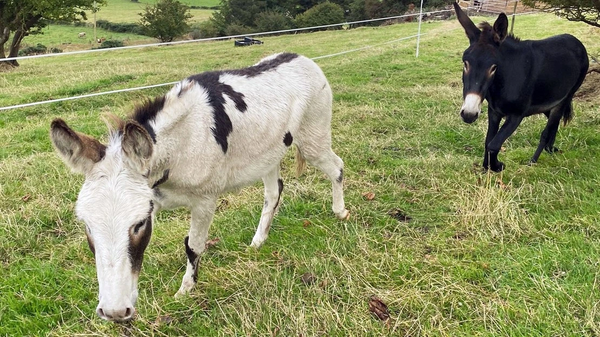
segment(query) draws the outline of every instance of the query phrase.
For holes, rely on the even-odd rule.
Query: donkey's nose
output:
[[[471,114],[465,113],[465,109],[461,110],[460,115],[462,119],[465,123],[471,124],[472,123],[477,119],[478,115],[479,114]]]
[[[124,322],[129,321],[133,318],[135,311],[134,307],[128,307],[120,309],[114,309],[98,307],[96,311],[99,316],[103,319],[116,322]]]

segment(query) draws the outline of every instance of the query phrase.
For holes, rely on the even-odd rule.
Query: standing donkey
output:
[[[324,172],[332,182],[334,214],[343,220],[350,216],[343,202],[343,161],[331,150],[331,133],[332,91],[321,69],[308,58],[290,53],[282,53],[265,58],[255,65],[244,69],[207,72],[189,77],[178,83],[165,95],[148,101],[137,107],[129,119],[115,121],[107,146],[90,137],[74,131],[61,118],[52,121],[50,135],[54,146],[62,160],[74,171],[85,175],[85,181],[79,194],[75,209],[77,217],[84,222],[89,246],[95,257],[99,289],[98,315],[103,319],[120,322],[132,319],[135,312],[134,306],[138,295],[137,283],[144,252],[150,240],[154,215],[160,210],[184,206],[190,209],[192,218],[188,236],[184,240],[187,257],[187,268],[177,295],[188,293],[196,283],[199,255],[204,251],[218,196],[227,191],[234,190],[260,179],[264,182],[264,205],[257,230],[250,246],[260,247],[266,239],[280,200],[283,184],[279,174],[280,161],[292,143],[296,144],[298,165],[302,166],[306,160]]]
[[[458,4],[454,3],[457,18],[464,29],[471,45],[463,52],[463,103],[460,114],[464,122],[473,123],[479,116],[483,99],[488,100],[488,129],[485,141],[485,151],[483,167],[499,173],[505,166],[497,157],[503,143],[517,128],[525,116],[544,113],[548,119],[547,124],[541,135],[539,146],[529,162],[535,163],[544,149],[550,153],[558,151],[554,146],[556,135],[561,119],[566,123],[572,118],[572,98],[584,80],[589,64],[586,49],[579,40],[568,34],[559,35],[542,40],[522,41],[507,33],[508,19],[504,13],[500,14],[492,27],[487,22],[481,23],[479,29],[462,10]],[[503,118],[507,119],[500,129],[500,123]]]

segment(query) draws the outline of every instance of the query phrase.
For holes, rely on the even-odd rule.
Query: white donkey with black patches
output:
[[[125,121],[117,120],[106,146],[86,135],[73,131],[63,120],[55,119],[51,126],[51,139],[60,157],[75,171],[86,176],[76,204],[76,216],[85,223],[88,242],[95,256],[99,289],[98,316],[113,321],[125,321],[133,319],[137,297],[137,282],[144,251],[150,241],[153,217],[159,210],[184,206],[190,208],[192,218],[188,236],[184,240],[188,263],[178,295],[188,293],[196,283],[199,255],[204,251],[218,196],[227,191],[235,190],[262,178],[264,185],[264,205],[258,227],[250,246],[260,247],[266,239],[280,200],[283,184],[279,174],[280,163],[287,149],[294,143],[298,151],[298,166],[302,166],[305,160],[322,170],[332,181],[333,211],[339,219],[346,219],[349,215],[343,202],[343,161],[331,150],[331,133],[332,91],[321,69],[310,59],[295,54],[283,53],[268,57],[252,67],[236,70],[209,72],[189,77],[177,84],[164,96],[155,98],[136,108],[134,114]]]

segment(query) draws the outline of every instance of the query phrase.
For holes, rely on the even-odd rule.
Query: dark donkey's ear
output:
[[[69,127],[62,119],[55,119],[51,124],[50,133],[50,137],[54,147],[63,161],[75,172],[86,174],[92,169],[93,165],[104,158],[106,146],[102,144],[93,138],[84,134],[76,132]]]
[[[147,174],[149,162],[153,152],[153,142],[151,137],[147,131],[138,123],[130,120],[126,122],[123,130],[122,149],[126,159],[126,161],[130,168],[142,174]]]
[[[464,29],[467,36],[471,44],[472,44],[478,41],[480,36],[481,32],[467,15],[467,14],[463,12],[460,6],[456,1],[453,5],[458,19],[458,20]]]
[[[506,15],[507,14],[501,13],[496,20],[493,26],[494,37],[494,41],[499,44],[503,42],[504,41],[508,34],[508,19]]]

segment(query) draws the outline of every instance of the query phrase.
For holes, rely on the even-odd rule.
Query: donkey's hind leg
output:
[[[258,227],[252,241],[251,246],[257,248],[261,246],[267,238],[272,222],[273,218],[277,211],[280,203],[281,194],[283,189],[283,182],[280,178],[279,173],[279,162],[269,173],[268,173],[262,178],[264,186],[264,203],[260,220]]]
[[[332,183],[332,198],[333,200],[332,209],[338,218],[343,220],[349,218],[349,211],[345,208],[343,188],[344,172],[343,170],[344,166],[343,160],[333,152],[330,146],[330,141],[317,141],[308,143],[303,142],[297,145],[301,155],[311,164],[318,168],[328,176]]]
[[[539,145],[533,156],[530,161],[530,163],[536,163],[539,157],[544,149],[550,153],[558,151],[554,146],[555,141],[557,132],[560,124],[560,121],[563,115],[562,110],[563,112],[564,106],[562,105],[557,108],[553,109],[547,114],[548,120],[546,126],[542,132]]]

